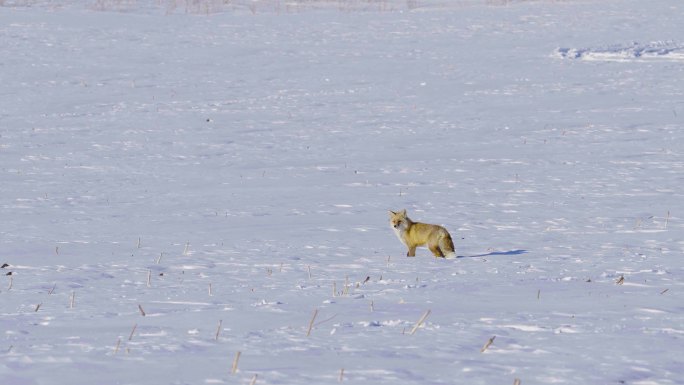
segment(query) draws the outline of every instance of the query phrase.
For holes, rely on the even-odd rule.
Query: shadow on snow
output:
[[[494,251],[484,254],[473,255],[467,256],[458,256],[458,258],[475,258],[479,257],[496,256],[506,256],[519,255],[528,253],[528,251],[527,250],[519,249],[515,249],[517,250],[501,251]]]

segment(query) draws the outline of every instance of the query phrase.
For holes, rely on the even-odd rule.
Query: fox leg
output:
[[[413,247],[409,247],[407,255],[407,257],[415,257],[415,254],[416,248],[414,245]]]

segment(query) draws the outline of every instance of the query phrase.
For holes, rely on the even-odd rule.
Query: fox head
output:
[[[405,230],[410,226],[410,221],[407,216],[406,209],[398,212],[389,211],[390,219],[390,225],[396,230]]]

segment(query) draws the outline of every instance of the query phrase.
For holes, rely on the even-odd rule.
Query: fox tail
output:
[[[453,259],[457,258],[452,238],[447,232],[444,232],[440,238],[439,242],[439,246],[443,254],[446,259]]]

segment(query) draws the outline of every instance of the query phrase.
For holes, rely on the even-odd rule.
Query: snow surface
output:
[[[684,5],[680,0],[379,2],[273,2],[269,3],[193,2],[186,3],[3,1],[0,10],[0,262],[5,264],[0,292],[0,384],[335,384],[512,384],[684,384],[684,274],[683,255],[684,118]],[[452,232],[460,259],[440,261],[424,249],[410,259],[388,225],[387,210],[404,208],[414,220],[442,224]],[[230,371],[238,351],[237,373]]]

